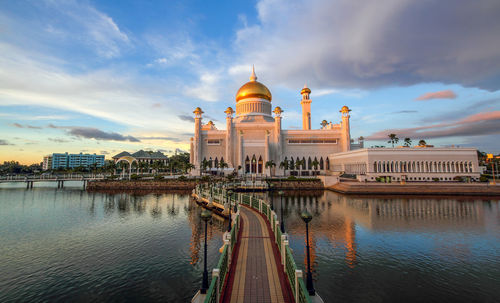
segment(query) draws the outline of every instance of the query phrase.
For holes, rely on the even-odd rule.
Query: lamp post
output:
[[[284,233],[285,231],[283,215],[283,206],[282,199],[284,192],[280,190],[278,193],[280,196],[280,210],[281,222],[280,226],[281,228],[281,232]]]
[[[301,217],[302,219],[306,224],[306,237],[307,259],[307,272],[306,287],[309,293],[309,295],[314,296],[315,294],[315,290],[313,284],[312,275],[310,267],[310,248],[309,241],[308,228],[308,224],[312,219],[312,215],[306,210],[301,213]]]
[[[231,232],[231,222],[232,224],[231,214],[232,210],[231,209],[231,200],[232,190],[228,190],[227,192],[227,196],[226,198],[228,202],[229,216],[228,232]]]
[[[201,215],[200,215],[202,219],[205,223],[205,230],[204,251],[204,267],[202,285],[200,291],[202,294],[206,294],[206,292],[209,286],[208,283],[207,259],[207,225],[212,215],[211,211],[204,209],[201,213]]]

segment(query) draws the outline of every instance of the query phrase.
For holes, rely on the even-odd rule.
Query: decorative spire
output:
[[[255,82],[257,79],[257,77],[255,73],[254,65],[252,65],[252,73],[250,77],[250,81]]]

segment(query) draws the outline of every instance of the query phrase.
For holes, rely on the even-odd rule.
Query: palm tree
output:
[[[397,134],[392,134],[392,133],[387,136],[391,139],[390,140],[386,142],[391,143],[392,143],[392,146],[393,148],[395,143],[396,145],[399,141],[399,138],[395,135]]]
[[[269,173],[270,177],[272,175],[271,171],[272,167],[275,167],[276,165],[273,160],[270,160],[266,162],[265,165],[266,168],[269,168]]]
[[[289,168],[289,161],[287,160],[283,160],[279,165],[280,169],[283,169],[284,170],[284,174],[286,177],[286,170],[290,169]]]
[[[299,169],[299,177],[301,174],[301,169],[304,161],[302,160],[297,160],[295,163],[295,167],[298,171]]]
[[[423,139],[421,139],[418,144],[418,146],[426,146],[427,144],[425,140]]]
[[[155,173],[158,173],[163,166],[164,166],[162,161],[157,160],[155,161],[154,162],[152,166],[155,171]]]
[[[219,163],[219,168],[221,168],[223,172],[224,168],[226,168],[228,167],[228,164],[225,162],[224,161],[222,158]]]
[[[319,163],[316,158],[311,162],[313,163],[311,163],[315,171],[315,175],[316,175],[319,164]]]
[[[410,147],[412,143],[412,140],[411,139],[407,137],[407,138],[404,139],[404,145],[408,147]]]
[[[192,164],[190,163],[188,163],[185,165],[186,173],[188,173],[193,169],[196,167]]]
[[[209,161],[205,159],[203,159],[201,164],[202,170],[200,170],[200,177],[203,169],[204,170],[206,171],[206,170],[209,165]]]
[[[144,169],[147,169],[148,165],[147,162],[143,161],[142,161],[138,163],[140,164],[139,165],[140,173],[142,174]]]

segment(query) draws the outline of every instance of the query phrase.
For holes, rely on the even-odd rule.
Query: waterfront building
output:
[[[119,159],[125,156],[132,157],[139,162],[144,162],[149,164],[153,164],[154,162],[158,161],[166,165],[168,161],[168,157],[161,152],[159,151],[154,152],[152,151],[148,151],[140,150],[136,152],[131,154],[130,152],[124,151],[112,157],[113,161],[117,163]]]
[[[43,157],[42,170],[48,170],[52,168],[52,155],[47,155]]]
[[[331,165],[331,172],[337,174],[347,174],[356,175],[359,181],[374,181],[382,179],[386,182],[397,181],[452,181],[463,178],[472,181],[479,180],[480,175],[480,171],[478,163],[477,150],[473,148],[459,148],[409,147],[402,147],[398,148],[376,148],[362,149],[339,153],[332,153],[329,158]]]
[[[63,169],[81,167],[87,168],[91,168],[95,167],[98,168],[104,166],[105,155],[87,154],[80,153],[78,154],[70,154],[66,153],[54,153],[51,155],[44,156],[43,165],[43,170],[54,169]]]
[[[300,92],[302,98],[300,102],[302,106],[302,130],[288,130],[282,128],[282,115],[283,111],[278,105],[272,110],[272,94],[266,86],[258,81],[254,69],[249,80],[236,92],[236,111],[231,107],[226,108],[226,130],[218,129],[212,121],[204,124],[202,118],[203,111],[199,107],[194,110],[195,126],[194,135],[190,143],[190,163],[196,167],[190,173],[195,175],[208,169],[217,170],[221,162],[227,164],[226,171],[231,172],[236,170],[239,174],[283,175],[285,169],[279,164],[286,160],[289,165],[288,169],[292,174],[311,175],[327,171],[329,167],[328,155],[332,153],[351,151],[350,125],[349,127],[350,110],[346,105],[341,108],[341,122],[337,124],[324,121],[320,129],[312,129],[311,120],[311,91],[306,85]],[[275,165],[266,168],[266,163],[271,162]]]

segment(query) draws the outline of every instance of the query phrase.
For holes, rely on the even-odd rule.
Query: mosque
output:
[[[203,112],[199,107],[194,110],[195,126],[194,136],[190,143],[190,162],[196,167],[192,171],[193,176],[203,171],[211,171],[218,170],[222,161],[225,171],[231,172],[236,171],[241,174],[282,175],[288,170],[290,174],[311,175],[317,175],[330,169],[330,161],[328,156],[333,153],[351,151],[351,142],[349,120],[350,109],[346,106],[341,107],[341,122],[337,124],[323,122],[320,129],[311,129],[311,90],[306,86],[300,91],[302,110],[302,130],[292,130],[282,129],[282,115],[283,111],[278,105],[272,109],[272,95],[270,91],[265,85],[258,81],[253,68],[250,81],[244,84],[236,93],[236,110],[229,106],[225,111],[226,117],[226,129],[218,129],[211,120],[205,125],[202,120]]]
[[[353,143],[350,133],[350,109],[344,105],[340,110],[340,123],[336,124],[323,121],[320,129],[311,129],[311,90],[306,86],[300,91],[302,111],[302,130],[291,130],[282,129],[282,109],[277,105],[272,111],[272,94],[266,86],[258,81],[254,68],[248,81],[236,93],[236,111],[229,107],[225,110],[226,118],[226,129],[218,129],[211,120],[204,124],[202,120],[203,112],[199,107],[194,110],[195,126],[194,136],[190,143],[190,162],[195,168],[191,171],[191,175],[198,175],[202,172],[213,173],[224,171],[225,174],[235,172],[241,175],[255,175],[270,176],[297,175],[304,176],[321,175],[332,176],[344,174],[355,175],[359,181],[381,181],[385,182],[400,181],[456,181],[457,179],[474,181],[479,179],[480,173],[476,149],[472,148],[445,147],[435,148],[427,145],[411,147],[403,146],[392,148],[363,148],[363,142]]]

